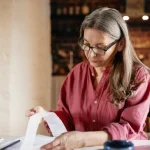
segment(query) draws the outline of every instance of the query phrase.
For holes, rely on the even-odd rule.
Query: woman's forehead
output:
[[[98,43],[103,42],[104,43],[108,41],[108,42],[112,40],[108,34],[100,30],[92,28],[89,28],[84,30],[84,34],[83,38],[89,42],[94,43]]]

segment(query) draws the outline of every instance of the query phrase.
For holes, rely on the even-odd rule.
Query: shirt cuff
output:
[[[112,140],[127,140],[127,135],[126,137],[125,133],[128,133],[128,131],[125,132],[124,130],[126,130],[122,127],[120,127],[122,126],[118,124],[118,125],[115,123],[111,123],[113,124],[110,124],[107,126],[103,128],[102,129],[102,130],[106,130],[110,135]]]

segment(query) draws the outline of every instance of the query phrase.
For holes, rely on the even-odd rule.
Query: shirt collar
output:
[[[93,77],[97,75],[96,74],[93,66],[91,66],[89,62],[88,62],[91,74]],[[107,67],[106,67],[104,71],[104,73],[108,74],[110,72],[111,66]]]

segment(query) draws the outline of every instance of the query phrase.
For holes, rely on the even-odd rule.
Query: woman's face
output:
[[[101,48],[106,48],[110,43],[114,42],[114,39],[110,38],[110,36],[106,33],[96,29],[90,28],[84,30],[84,35],[83,40],[84,38],[84,44],[85,44],[92,47]],[[103,56],[95,54],[91,48],[89,51],[84,51],[85,53],[86,58],[87,58],[91,65],[91,66],[96,67],[106,67],[110,65],[111,65],[117,51],[116,48],[116,44],[115,44],[107,50]]]

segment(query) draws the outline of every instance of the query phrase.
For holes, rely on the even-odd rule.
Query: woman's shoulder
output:
[[[148,70],[148,67],[146,68],[147,67],[141,64],[135,64],[134,69],[136,81],[137,80],[140,79],[138,80],[146,79],[150,80],[150,70]]]

